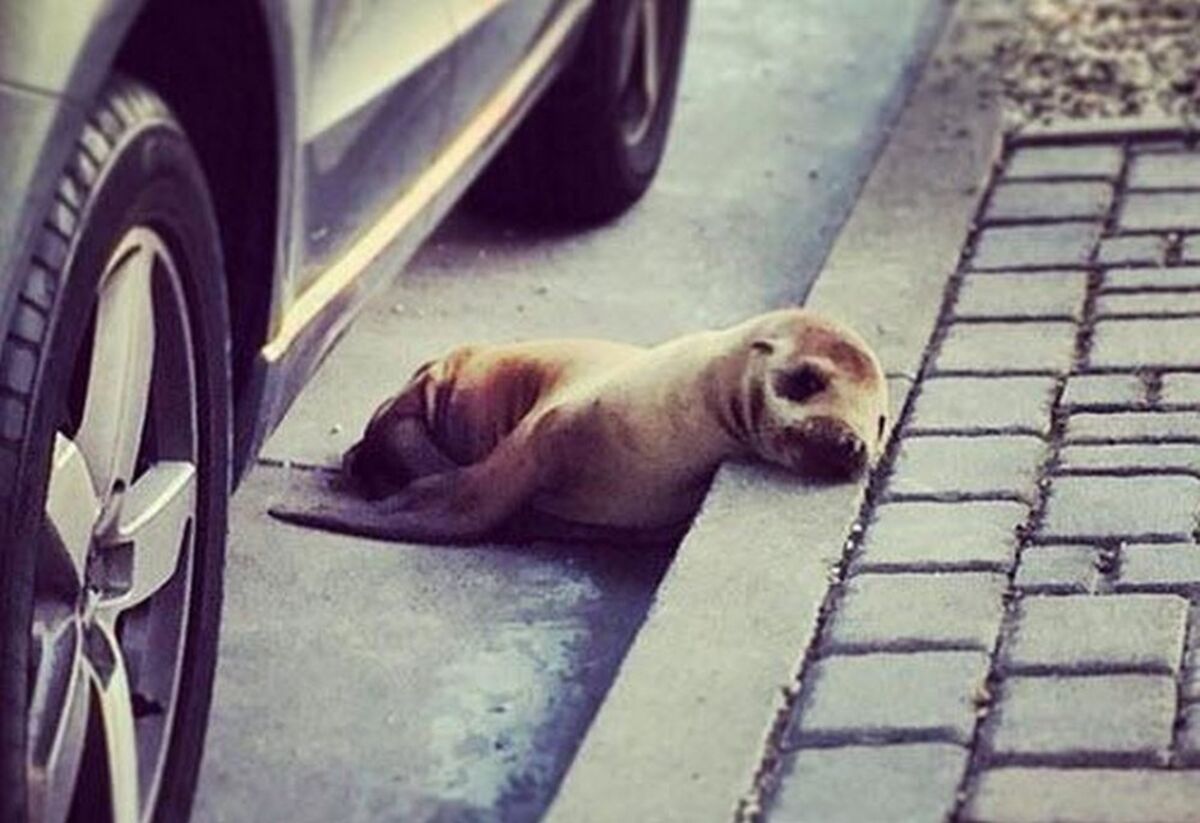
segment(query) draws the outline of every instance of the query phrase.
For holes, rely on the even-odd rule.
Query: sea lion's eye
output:
[[[881,415],[878,419],[878,425],[877,438],[882,440],[886,426],[887,419],[885,415]]]
[[[765,354],[770,354],[774,352],[774,346],[768,340],[756,340],[751,343],[751,349],[757,352]]]
[[[827,378],[822,372],[812,365],[806,365],[792,371],[780,373],[775,377],[774,385],[777,395],[796,402],[802,402],[825,389],[828,384]]]

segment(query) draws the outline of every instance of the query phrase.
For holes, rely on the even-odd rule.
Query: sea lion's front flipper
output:
[[[323,490],[319,492],[308,491],[272,505],[268,509],[269,514],[282,521],[332,532],[379,538],[391,538],[378,503],[332,490]]]

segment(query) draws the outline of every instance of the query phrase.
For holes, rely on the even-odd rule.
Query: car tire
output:
[[[143,84],[119,77],[108,82],[86,120],[28,260],[17,280],[16,312],[0,337],[0,820],[115,819],[185,820],[190,810],[203,744],[216,659],[230,479],[230,334],[219,235],[205,180],[185,134],[162,100]]]
[[[469,199],[484,213],[503,219],[565,225],[599,224],[622,214],[643,195],[655,177],[664,152],[674,109],[686,38],[690,0],[599,0],[587,23],[574,57],[473,188]]]

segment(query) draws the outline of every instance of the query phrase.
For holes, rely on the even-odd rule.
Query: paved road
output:
[[[196,809],[196,820],[532,820],[543,810],[645,613],[669,555],[638,555],[615,547],[480,547],[452,550],[345,539],[278,525],[265,516],[266,503],[314,477],[304,466],[332,465],[382,398],[396,390],[417,363],[464,339],[501,340],[547,335],[601,335],[647,343],[695,328],[731,322],[779,302],[802,299],[898,108],[914,55],[927,43],[941,4],[933,0],[752,0],[707,0],[695,3],[692,36],[673,140],[659,182],[637,210],[613,226],[571,237],[529,236],[455,215],[356,324],[295,406],[235,499],[221,659],[209,743]]]

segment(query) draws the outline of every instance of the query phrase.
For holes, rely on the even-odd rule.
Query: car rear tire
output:
[[[655,177],[664,152],[674,108],[686,37],[690,0],[599,0],[589,19],[574,58],[472,189],[471,201],[483,211],[496,217],[569,225],[602,223],[623,213],[643,195]]]
[[[161,99],[138,82],[117,77],[107,85],[86,121],[20,280],[16,313],[0,340],[0,820],[184,820],[189,813],[201,756],[217,650],[230,471],[229,326],[218,231],[203,175],[185,135]]]

